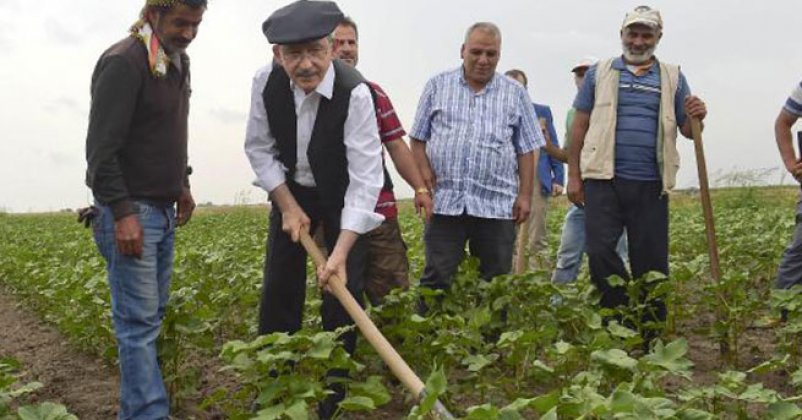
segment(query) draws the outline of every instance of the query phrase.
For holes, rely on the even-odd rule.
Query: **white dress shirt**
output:
[[[349,104],[348,115],[344,125],[344,140],[348,165],[349,183],[345,194],[340,227],[361,234],[371,230],[380,225],[384,218],[374,211],[384,180],[382,168],[382,152],[372,98],[367,86],[363,82],[352,90]],[[263,92],[272,69],[271,63],[257,71],[253,79],[251,105],[246,131],[245,150],[257,178],[253,184],[270,192],[286,182],[287,169],[278,159],[279,152],[275,137],[271,134],[263,99]],[[325,76],[316,89],[308,94],[290,82],[294,95],[297,120],[297,162],[293,178],[298,184],[309,187],[317,186],[308,160],[307,152],[317,114],[321,96],[332,99],[335,75],[334,66],[330,64]]]

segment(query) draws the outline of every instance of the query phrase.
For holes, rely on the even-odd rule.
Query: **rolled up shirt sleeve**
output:
[[[257,179],[252,184],[261,188],[269,193],[282,184],[286,182],[286,169],[278,159],[278,150],[276,141],[272,134],[268,122],[263,97],[263,91],[266,85],[272,66],[268,65],[258,71],[253,79],[251,98],[251,106],[247,123],[244,149]]]
[[[363,83],[353,89],[351,95],[348,116],[344,125],[344,140],[348,164],[349,184],[344,197],[344,206],[341,217],[341,229],[349,230],[361,234],[365,233],[379,226],[385,218],[374,211],[384,181],[382,165],[382,152],[373,102],[367,86]]]

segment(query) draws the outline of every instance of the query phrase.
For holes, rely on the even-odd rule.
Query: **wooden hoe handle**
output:
[[[338,299],[364,336],[397,378],[403,383],[406,388],[419,398],[423,399],[425,385],[382,334],[348,290],[344,280],[333,274],[328,283],[330,292]],[[301,231],[300,241],[307,252],[312,258],[315,265],[319,267],[326,265],[326,258],[307,231]],[[438,400],[434,408],[442,419],[453,419],[453,417]]]

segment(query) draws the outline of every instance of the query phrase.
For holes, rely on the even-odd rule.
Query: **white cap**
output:
[[[590,56],[584,56],[571,70],[571,72],[575,72],[580,69],[583,68],[587,68],[595,64],[598,60],[596,57]]]
[[[637,6],[634,10],[627,13],[622,24],[622,29],[626,28],[634,24],[642,24],[657,29],[662,29],[663,25],[662,19],[659,11],[648,6]]]

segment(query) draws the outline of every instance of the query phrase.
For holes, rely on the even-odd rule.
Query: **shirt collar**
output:
[[[613,69],[621,71],[628,70],[625,62],[623,56],[619,56],[614,59],[611,66]],[[657,57],[654,57],[654,60],[647,73],[652,73],[657,71],[658,61]]]
[[[333,87],[335,79],[335,72],[333,62],[331,62],[328,67],[323,79],[314,91],[330,100],[333,95]],[[307,95],[302,89],[296,87],[294,83],[290,77],[290,85],[293,90],[298,93],[303,97]]]

